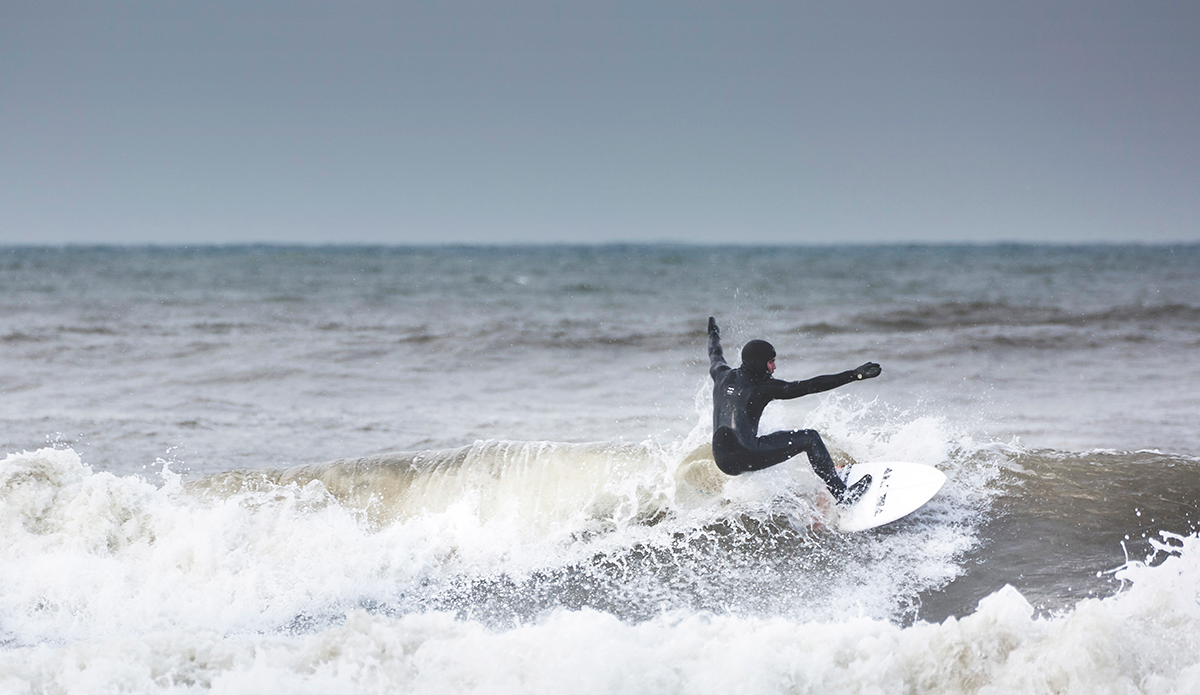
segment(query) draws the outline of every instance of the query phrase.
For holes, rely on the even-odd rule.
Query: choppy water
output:
[[[1200,362],[1200,247],[1002,247],[688,248],[684,247],[0,249],[0,442],[0,692],[264,692],[1196,692],[1200,681]],[[769,338],[779,350],[779,377],[798,379],[877,361],[885,368],[880,379],[767,408],[763,428],[819,428],[840,460],[911,460],[937,466],[950,477],[944,490],[918,514],[873,532],[845,535],[828,531],[821,488],[803,460],[730,480],[717,473],[706,448],[710,418],[704,327],[709,314],[720,318],[728,354],[752,336]]]

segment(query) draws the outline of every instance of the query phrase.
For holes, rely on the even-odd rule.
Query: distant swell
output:
[[[1073,313],[1057,307],[1031,306],[1016,306],[1006,303],[978,302],[947,302],[915,309],[903,309],[883,314],[864,315],[852,325],[857,329],[864,327],[891,332],[908,332],[935,329],[959,329],[992,326],[1015,326],[1114,327],[1128,325],[1152,324],[1157,328],[1172,327],[1193,329],[1200,325],[1200,308],[1177,304],[1154,306],[1131,305],[1092,312]],[[837,327],[826,324],[815,324],[803,329],[826,333],[837,332]]]

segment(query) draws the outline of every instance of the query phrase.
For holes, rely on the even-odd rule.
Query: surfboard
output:
[[[837,528],[844,532],[862,531],[895,521],[920,508],[936,494],[946,481],[946,476],[934,467],[908,462],[871,462],[848,465],[845,477],[846,485],[852,485],[864,475],[869,474],[873,477],[870,486],[860,499],[850,506],[839,510]]]

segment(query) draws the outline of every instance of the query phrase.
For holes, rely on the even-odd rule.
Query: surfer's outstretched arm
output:
[[[820,376],[801,381],[787,382],[772,380],[779,384],[771,397],[775,399],[791,399],[806,395],[824,392],[860,380],[877,377],[881,374],[881,367],[875,363],[868,362],[856,369],[834,374]]]

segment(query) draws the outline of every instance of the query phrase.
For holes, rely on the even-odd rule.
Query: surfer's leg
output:
[[[819,434],[814,430],[779,431],[759,438],[759,452],[773,451],[775,455],[763,459],[773,461],[762,468],[782,462],[803,452],[807,454],[810,464],[814,471],[824,482],[834,497],[840,500],[846,488],[845,484],[838,475],[832,459]]]
[[[729,427],[721,427],[713,435],[713,451],[715,463],[721,471],[731,476],[764,469],[782,462],[796,455],[798,452],[792,452],[780,447],[763,447],[747,448],[738,441],[735,433]]]

